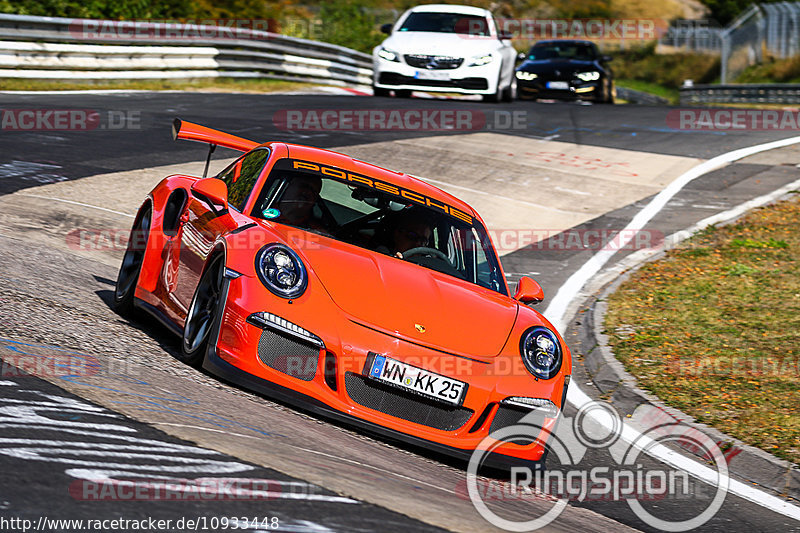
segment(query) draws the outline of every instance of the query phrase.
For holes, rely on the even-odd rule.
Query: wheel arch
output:
[[[207,256],[202,269],[201,276],[205,274],[209,266],[218,256],[222,256],[223,260],[223,267],[227,268],[227,257],[228,253],[226,241],[222,238],[219,238],[213,245],[211,250]]]

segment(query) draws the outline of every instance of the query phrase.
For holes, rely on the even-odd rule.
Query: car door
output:
[[[256,148],[238,159],[216,177],[226,183],[228,190],[229,213],[222,212],[223,206],[214,204],[207,198],[191,194],[182,221],[181,251],[174,297],[179,301],[184,312],[184,319],[205,264],[217,238],[251,222],[250,218],[241,213],[261,174],[269,156],[269,148]]]

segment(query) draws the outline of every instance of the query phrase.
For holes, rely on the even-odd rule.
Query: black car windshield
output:
[[[588,61],[595,60],[597,56],[594,48],[591,44],[581,43],[547,43],[533,46],[529,51],[528,60],[569,59]]]
[[[398,30],[402,32],[427,32],[464,34],[476,36],[490,36],[486,18],[481,16],[452,13],[427,12],[410,13]]]
[[[482,224],[470,214],[440,201],[391,183],[314,162],[291,159],[282,159],[276,162],[258,198],[252,216],[298,228],[416,264],[507,295],[507,291],[489,236]]]

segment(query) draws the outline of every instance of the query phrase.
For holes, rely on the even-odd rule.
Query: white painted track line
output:
[[[601,269],[615,253],[631,240],[635,231],[640,230],[684,187],[693,180],[730,163],[754,154],[799,143],[800,136],[740,149],[717,156],[696,166],[678,177],[648,203],[617,236],[618,248],[598,252],[569,278],[559,289],[544,314],[561,332],[564,328],[568,306],[581,290]],[[624,420],[621,429],[621,438],[661,462],[686,471],[699,479],[707,482],[717,478],[717,472],[695,460],[673,453],[661,446],[650,449],[645,449],[650,440]],[[800,508],[790,503],[751,486],[723,476],[722,483],[729,483],[728,491],[740,497],[775,512],[800,521]],[[567,401],[579,409],[593,401],[573,380],[568,390]],[[590,409],[586,416],[591,416],[595,422],[613,430],[605,417],[593,416]]]

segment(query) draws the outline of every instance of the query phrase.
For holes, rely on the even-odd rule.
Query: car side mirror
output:
[[[521,61],[523,61],[527,59],[527,54],[523,52],[521,52],[517,55],[517,59]]]
[[[207,201],[214,212],[218,215],[228,210],[228,192],[227,185],[221,180],[217,178],[205,178],[197,181],[190,187],[193,194],[202,200]],[[223,205],[222,211],[217,211],[215,205]]]
[[[541,302],[544,298],[544,293],[542,288],[536,281],[529,277],[523,276],[519,281],[513,298],[524,304],[535,304]]]
[[[384,24],[380,27],[380,31],[385,34],[391,34],[393,26],[392,24],[386,23],[388,24]]]

